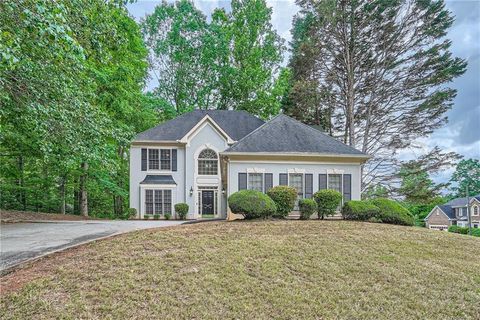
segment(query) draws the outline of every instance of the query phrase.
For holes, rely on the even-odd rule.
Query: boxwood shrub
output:
[[[378,198],[370,200],[370,203],[376,206],[380,209],[380,213],[376,217],[385,223],[413,226],[414,224],[414,218],[408,210],[402,206],[396,201],[384,198]]]
[[[174,207],[177,217],[181,220],[185,220],[186,217],[188,213],[189,208],[188,204],[184,203],[176,203]]]
[[[281,185],[283,186],[276,186],[272,188],[267,191],[267,195],[275,202],[276,206],[276,213],[274,216],[283,218],[287,216],[293,210],[297,196],[296,189],[291,187]]]
[[[351,220],[357,220],[366,221],[379,216],[380,210],[378,207],[373,204],[366,201],[352,200],[346,203],[345,203],[342,209],[342,215],[344,219]]]
[[[468,234],[468,227],[461,227],[457,225],[453,225],[448,228],[448,230],[449,232],[463,234]]]
[[[252,190],[242,190],[232,194],[228,198],[228,204],[230,208],[233,213],[243,215],[245,219],[265,218],[274,215],[276,212],[276,205],[274,201],[268,196],[258,191]]]
[[[303,220],[308,220],[317,210],[317,203],[312,199],[302,199],[299,201],[300,219]]]
[[[333,215],[341,203],[342,197],[341,193],[337,191],[329,189],[319,191],[314,194],[314,198],[317,204],[318,219],[322,219],[326,216]]]

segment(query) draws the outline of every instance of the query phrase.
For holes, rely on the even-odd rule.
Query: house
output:
[[[458,198],[450,201],[444,205],[441,205],[434,207],[425,219],[426,225],[429,229],[447,230],[450,225],[457,225],[461,227],[468,227],[467,204],[467,198]],[[469,211],[471,219],[472,228],[480,228],[480,194],[470,198],[469,203]]]
[[[130,207],[137,209],[138,217],[143,218],[145,214],[157,214],[174,213],[173,204],[184,202],[189,205],[188,219],[195,219],[211,217],[220,218],[227,218],[227,197],[240,189],[252,189],[264,192],[276,185],[289,185],[297,189],[298,198],[311,198],[314,192],[326,188],[338,190],[342,193],[344,202],[353,199],[360,199],[361,185],[361,164],[367,160],[369,156],[340,142],[316,129],[295,120],[285,115],[279,115],[267,122],[242,111],[216,110],[197,110],[182,115],[139,134],[131,143],[130,156]]]

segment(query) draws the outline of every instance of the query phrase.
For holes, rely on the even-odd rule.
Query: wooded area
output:
[[[452,165],[459,159],[457,155],[434,150],[418,161],[403,164],[396,160],[397,151],[413,146],[415,139],[426,136],[446,122],[445,112],[451,108],[456,92],[446,85],[465,71],[466,61],[452,56],[449,49],[452,42],[444,37],[454,18],[441,1],[326,1],[297,0],[301,9],[294,19],[291,44],[286,44],[271,24],[272,11],[263,0],[232,0],[231,11],[216,9],[209,19],[188,0],[160,4],[138,24],[128,13],[124,1],[86,0],[55,1],[45,0],[7,0],[0,2],[0,193],[0,207],[8,209],[44,211],[122,218],[128,213],[128,166],[129,144],[135,134],[180,114],[196,109],[224,109],[245,110],[266,120],[282,111],[308,124],[320,125],[329,134],[373,156],[364,169],[364,192],[367,197],[386,191],[409,197],[408,184],[401,182],[422,173],[429,180],[428,174]],[[144,92],[149,72],[159,83],[151,92]],[[426,183],[432,199],[444,188]],[[288,66],[284,66],[287,50],[291,50]],[[471,177],[472,170],[464,172]]]

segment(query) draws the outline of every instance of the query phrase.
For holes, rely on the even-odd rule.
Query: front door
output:
[[[202,193],[202,216],[205,215],[213,215],[214,213],[214,191],[212,190],[203,190]]]

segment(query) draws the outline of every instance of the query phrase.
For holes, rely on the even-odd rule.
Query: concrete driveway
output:
[[[174,226],[184,223],[184,221],[163,221],[73,221],[30,223],[22,223],[0,224],[0,271],[7,269],[27,260],[64,248],[77,244],[111,235],[135,230],[162,227]]]

